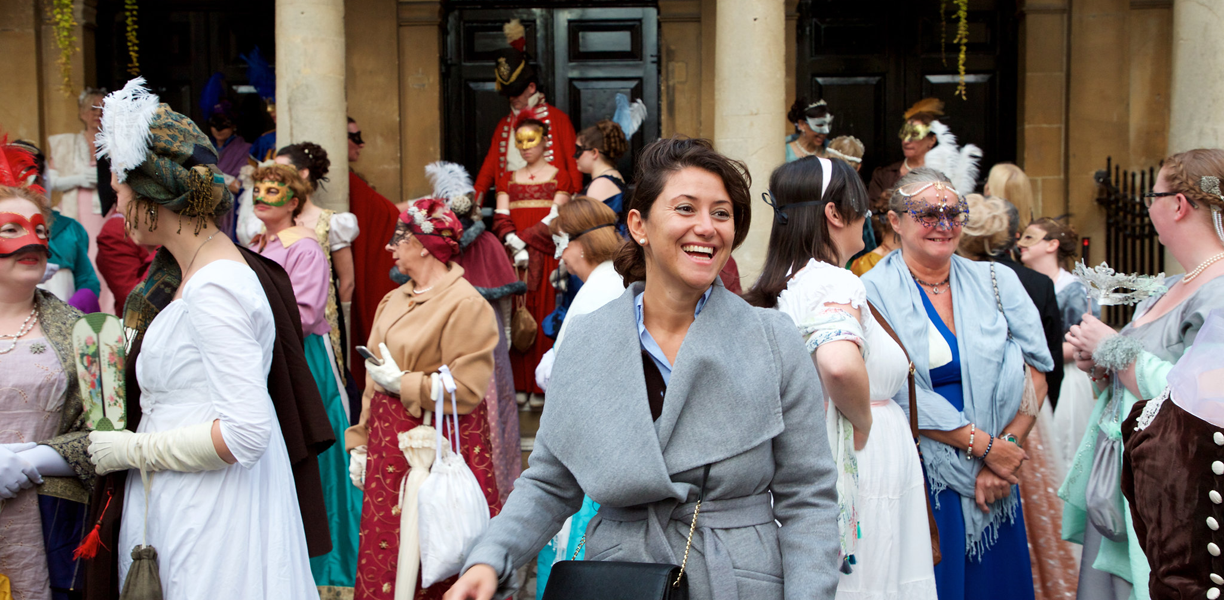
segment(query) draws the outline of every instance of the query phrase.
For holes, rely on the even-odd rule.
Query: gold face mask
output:
[[[1016,245],[1025,248],[1034,246],[1039,243],[1046,240],[1048,233],[1036,226],[1030,225],[1024,232],[1022,236]]]
[[[525,150],[536,147],[543,142],[544,138],[542,132],[534,127],[525,127],[516,131],[515,136],[515,145],[520,150]]]
[[[265,204],[271,206],[278,207],[285,206],[294,196],[292,189],[284,183],[267,180],[256,182],[253,187],[253,196],[255,204]]]
[[[930,126],[917,121],[906,121],[899,133],[900,140],[907,142],[916,141],[926,138],[930,133]]]

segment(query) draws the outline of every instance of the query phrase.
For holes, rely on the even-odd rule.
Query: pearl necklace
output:
[[[1188,283],[1192,281],[1202,273],[1207,267],[1224,258],[1224,252],[1221,252],[1205,260],[1197,267],[1183,278],[1182,283]]]
[[[417,295],[419,295],[430,291],[436,286],[430,286],[430,287],[423,289],[418,289],[414,287],[413,289],[413,293]]]
[[[915,167],[911,167],[908,163],[908,158],[904,158],[906,159],[903,159],[903,164],[906,170],[908,171],[912,171]]]
[[[29,333],[37,322],[37,306],[35,306],[24,321],[16,334],[0,334],[0,339],[11,339],[12,343],[8,348],[0,351],[0,355],[7,354],[13,351],[16,347],[20,339]]]

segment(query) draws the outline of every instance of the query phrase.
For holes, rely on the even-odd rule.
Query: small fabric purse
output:
[[[911,431],[920,461],[923,466],[918,423],[916,396],[915,368],[911,360],[908,369],[909,418]],[[933,565],[938,565],[942,558],[940,547],[940,536],[937,523],[934,518],[930,500],[929,485],[926,479],[924,466],[924,486],[933,561]],[[899,345],[909,362],[908,352],[891,326],[882,316],[873,304],[868,301],[868,306],[876,321],[884,330]]]
[[[553,565],[542,600],[689,600],[685,569],[696,523],[704,497],[710,467],[707,463],[703,470],[702,482],[690,527],[683,560],[680,566],[667,564],[618,561],[580,561],[576,559],[585,542],[585,536],[579,544],[571,560],[559,562]]]
[[[1124,542],[1127,537],[1121,482],[1122,455],[1122,441],[1119,428],[1121,419],[1122,391],[1119,385],[1115,385],[1111,395],[1111,401],[1102,414],[1100,425],[1103,435],[1096,448],[1085,492],[1085,498],[1088,520],[1101,535],[1115,542]],[[1111,435],[1114,430],[1119,430],[1119,437],[1115,440]]]

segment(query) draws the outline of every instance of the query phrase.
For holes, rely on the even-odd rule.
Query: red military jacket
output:
[[[574,156],[576,141],[576,134],[570,120],[566,114],[548,103],[542,102],[532,109],[521,111],[518,115],[510,114],[500,120],[494,134],[493,140],[474,184],[478,196],[485,194],[507,169],[506,156],[509,145],[514,143],[513,125],[520,119],[536,118],[549,126],[549,134],[546,140],[545,160],[568,175],[569,183],[566,190],[573,194],[581,189],[582,175],[578,170]]]

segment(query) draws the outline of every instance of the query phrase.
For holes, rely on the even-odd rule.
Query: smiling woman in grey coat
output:
[[[746,237],[750,215],[749,182],[745,167],[718,154],[706,140],[666,139],[646,147],[639,160],[636,190],[626,218],[630,235],[615,263],[629,289],[618,299],[571,323],[565,348],[557,356],[547,401],[528,466],[502,510],[470,553],[462,576],[446,595],[446,600],[487,600],[513,592],[514,570],[529,561],[581,505],[584,492],[602,506],[586,531],[587,560],[681,564],[705,465],[711,468],[686,567],[690,599],[753,600],[832,598],[837,580],[837,547],[835,477],[824,426],[824,401],[818,375],[789,318],[778,312],[752,307],[723,287],[717,276],[733,250]]]

